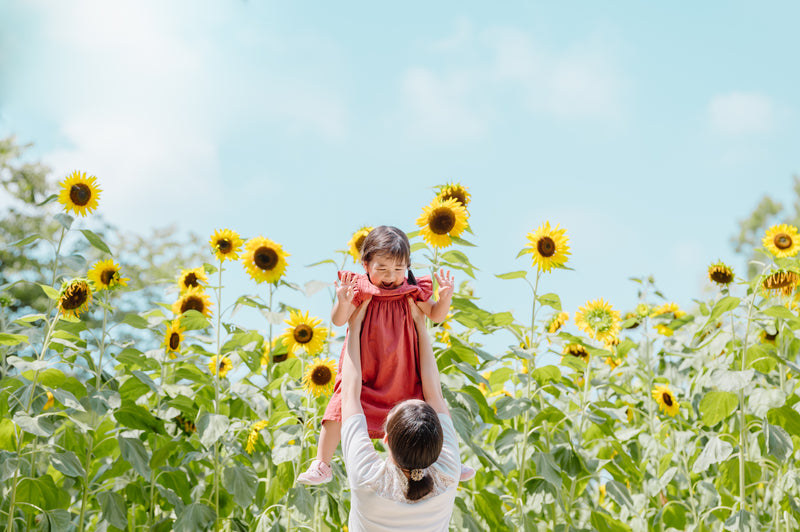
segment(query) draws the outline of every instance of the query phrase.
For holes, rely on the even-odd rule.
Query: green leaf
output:
[[[794,321],[798,319],[789,309],[782,305],[776,305],[766,309],[762,311],[765,315],[773,317],[785,319],[790,321]]]
[[[245,509],[252,503],[258,483],[258,477],[252,468],[237,465],[226,469],[223,471],[223,485],[228,492],[233,494],[233,498],[237,505]]]
[[[39,239],[40,235],[36,234],[32,234],[22,239],[12,243],[8,246],[15,247],[23,247]]]
[[[506,528],[503,518],[503,503],[499,496],[487,490],[481,490],[476,493],[473,498],[477,511],[486,521],[488,526],[488,530],[500,530]]]
[[[723,462],[729,458],[733,451],[732,445],[715,435],[706,443],[692,466],[692,471],[697,474],[701,473],[707,470],[711,465]]]
[[[101,251],[107,254],[111,255],[111,251],[99,235],[90,230],[86,229],[80,230],[92,246]]]
[[[201,442],[206,448],[210,448],[227,430],[229,425],[229,420],[227,416],[217,414],[205,413],[200,417],[196,423]]]
[[[210,507],[200,503],[192,503],[185,507],[174,524],[174,528],[175,532],[195,532],[199,530],[204,530],[210,527],[217,517],[215,511]]]
[[[24,431],[37,436],[48,437],[52,435],[55,430],[55,425],[46,417],[42,415],[35,417],[31,417],[24,413],[19,411],[14,414],[13,421],[18,427]]]
[[[536,467],[536,475],[542,478],[557,489],[561,488],[562,481],[560,468],[555,462],[551,453],[535,452],[533,455],[533,460]]]
[[[66,506],[59,495],[59,491],[50,475],[46,475],[36,478],[24,478],[19,481],[17,488],[17,501],[29,504],[19,504],[18,507],[28,514],[32,515],[38,512],[37,508],[32,507],[31,505],[43,509],[53,509]]]
[[[36,529],[39,532],[67,532],[72,529],[71,516],[67,510],[61,509],[56,509],[43,512],[36,517],[36,521],[39,523]]]
[[[495,276],[501,279],[510,279],[525,278],[527,275],[527,271],[513,271],[515,272],[510,272],[502,274],[496,274]]]
[[[739,495],[739,457],[732,458],[720,465],[717,480],[718,489],[724,487],[735,496]],[[761,477],[761,466],[755,462],[745,461],[745,483],[746,489],[753,490]]]
[[[209,321],[203,314],[196,310],[188,310],[182,314],[180,318],[180,324],[186,331],[197,330],[202,330],[207,328],[211,325]]]
[[[178,447],[178,442],[174,441],[168,441],[154,452],[149,464],[152,469],[157,469],[166,464],[168,459],[175,451]]]
[[[780,426],[791,435],[800,437],[800,414],[788,405],[784,405],[779,408],[772,409],[767,412],[767,419],[770,424]]]
[[[535,369],[530,375],[535,379],[539,386],[543,386],[550,382],[559,382],[561,378],[561,373],[558,367],[551,365],[547,365]]]
[[[144,407],[126,399],[114,414],[115,419],[122,425],[130,428],[163,434],[165,433],[163,425],[163,421],[156,418]]]
[[[38,285],[43,291],[48,298],[52,300],[58,300],[59,296],[59,291],[52,287],[44,284],[38,283]]]
[[[101,491],[96,495],[100,503],[104,520],[114,527],[125,530],[128,524],[127,511],[124,498],[118,493],[114,491]]]
[[[727,392],[736,392],[749,387],[756,373],[752,370],[736,371],[718,370],[713,373],[711,377],[711,383],[722,391]]]
[[[793,443],[791,438],[787,432],[782,428],[765,422],[763,431],[766,445],[766,452],[774,457],[780,462],[786,461],[793,451]]]
[[[606,484],[606,490],[609,497],[616,501],[620,507],[625,506],[630,510],[634,510],[634,505],[628,489],[625,484],[615,480],[609,480]]]
[[[536,298],[542,305],[551,307],[558,311],[562,311],[562,307],[560,298],[557,294],[553,293],[547,293]]]
[[[128,462],[140,475],[146,479],[150,478],[151,471],[149,465],[150,458],[141,440],[135,438],[119,437],[118,440],[122,458]]]
[[[593,511],[591,514],[591,522],[595,530],[599,532],[631,532],[631,528],[627,525],[613,518],[607,514]]]
[[[734,530],[738,532],[756,532],[762,529],[757,516],[745,510],[739,510],[728,518],[724,523],[725,529],[728,530]]]
[[[50,463],[56,470],[69,477],[83,477],[85,473],[83,466],[75,453],[70,451],[62,453],[55,453],[50,456]]]
[[[738,398],[736,394],[729,392],[717,392],[713,391],[706,394],[701,401],[699,405],[699,409],[703,423],[708,427],[712,427],[725,419],[735,411],[738,405]]]
[[[733,296],[726,296],[717,302],[712,310],[708,319],[702,328],[705,329],[708,325],[713,323],[726,312],[730,311],[737,308],[741,299]]]
[[[148,321],[140,315],[133,313],[127,313],[123,319],[122,318],[122,323],[126,324],[138,329],[148,329],[149,325]]]
[[[29,343],[29,339],[26,335],[6,333],[0,333],[0,345],[11,346],[17,345],[21,343]]]
[[[74,220],[74,218],[67,214],[63,213],[59,213],[55,215],[54,214],[54,218],[64,229],[69,230]],[[49,200],[54,196],[52,196],[45,201]],[[59,196],[53,195],[57,198]]]

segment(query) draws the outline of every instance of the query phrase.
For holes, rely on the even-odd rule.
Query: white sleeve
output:
[[[365,414],[359,414],[351,416],[345,420],[342,426],[342,441],[343,455],[349,483],[351,488],[366,485],[373,479],[375,471],[381,466],[382,462],[369,437]]]
[[[458,437],[451,418],[449,415],[440,413],[439,417],[443,432],[443,447],[438,459],[433,466],[446,476],[455,479],[460,478],[461,463],[458,445]]]

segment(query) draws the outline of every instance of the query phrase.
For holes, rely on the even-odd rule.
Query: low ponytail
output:
[[[429,474],[424,473],[420,480],[414,480],[409,477],[408,480],[408,487],[406,495],[406,499],[410,501],[417,501],[429,493],[433,488],[433,480]]]
[[[408,271],[407,279],[409,285],[417,285],[417,282],[415,277],[410,267],[409,266]]]

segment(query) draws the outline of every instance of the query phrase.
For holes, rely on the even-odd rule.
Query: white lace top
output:
[[[366,418],[362,413],[346,419],[342,427],[342,441],[344,456],[351,492],[351,507],[348,526],[351,532],[362,531],[378,532],[399,531],[447,531],[452,513],[461,466],[459,457],[457,436],[450,417],[445,414],[439,414],[444,436],[443,447],[437,462],[425,470],[425,474],[433,477],[434,489],[419,501],[408,501],[405,497],[408,481],[402,471],[390,460],[381,458],[375,450],[367,432]]]

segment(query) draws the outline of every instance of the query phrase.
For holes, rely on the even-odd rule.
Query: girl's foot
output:
[[[332,480],[332,471],[331,466],[315,458],[312,462],[307,471],[299,475],[297,479],[297,483],[308,485],[316,485],[328,482]],[[462,478],[463,476],[463,469],[462,471]]]
[[[462,463],[460,477],[459,482],[465,482],[470,480],[476,475],[476,470]]]

